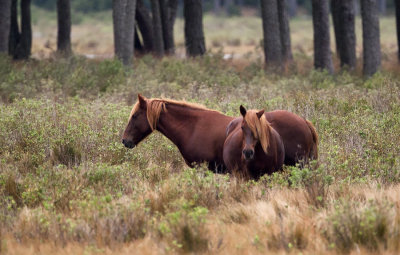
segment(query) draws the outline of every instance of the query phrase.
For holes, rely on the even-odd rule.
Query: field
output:
[[[34,9],[35,30],[33,60],[15,63],[3,55],[0,60],[0,254],[172,254],[176,253],[237,254],[310,254],[365,253],[398,254],[400,250],[400,82],[393,16],[382,18],[383,70],[369,79],[360,76],[360,66],[354,73],[338,72],[333,76],[312,70],[312,38],[311,21],[304,16],[292,21],[294,62],[281,76],[264,71],[259,43],[261,22],[253,17],[227,19],[208,16],[204,19],[207,43],[212,53],[198,59],[182,59],[182,20],[176,26],[177,56],[160,59],[147,56],[135,59],[133,70],[126,70],[119,62],[112,59],[112,25],[107,13],[77,19],[73,34],[75,57],[68,59],[55,59],[51,53],[55,40],[54,18],[48,13]],[[168,139],[155,132],[132,150],[125,149],[120,140],[132,106],[139,92],[148,97],[165,97],[199,103],[228,115],[238,116],[240,103],[247,107],[267,110],[286,109],[313,121],[319,135],[319,160],[307,168],[285,167],[283,171],[256,181],[244,181],[233,176],[210,173],[204,165],[193,169],[186,166],[178,150]],[[97,59],[86,59],[84,55],[94,54]],[[358,50],[361,51],[361,39],[358,35]],[[41,20],[44,15],[49,21]]]

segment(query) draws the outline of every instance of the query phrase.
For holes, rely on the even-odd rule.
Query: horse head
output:
[[[266,154],[269,143],[269,138],[268,134],[267,129],[269,125],[265,118],[264,114],[264,110],[257,111],[255,110],[246,110],[241,104],[240,108],[240,112],[243,117],[242,123],[241,124],[241,128],[243,135],[242,153],[242,157],[247,161],[253,160],[255,153],[255,147],[259,142]]]
[[[128,148],[133,148],[153,131],[153,129],[150,125],[147,115],[148,101],[146,98],[139,94],[138,95],[138,102],[134,106],[131,112],[126,129],[125,130],[122,139],[122,143]]]

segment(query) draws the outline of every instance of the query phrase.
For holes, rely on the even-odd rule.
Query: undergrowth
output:
[[[157,59],[147,56],[136,60],[133,70],[127,72],[117,60],[92,61],[77,57],[61,60],[32,60],[25,62],[13,62],[5,57],[0,57],[0,217],[1,237],[10,236],[22,243],[38,240],[42,242],[50,241],[62,246],[72,243],[92,244],[98,247],[110,247],[150,239],[158,249],[168,252],[207,252],[242,251],[243,247],[262,253],[281,249],[285,251],[349,252],[359,248],[374,252],[399,252],[400,231],[399,210],[396,194],[400,179],[400,146],[400,89],[397,74],[382,72],[367,80],[345,72],[333,76],[318,72],[281,76],[265,73],[258,63],[239,70],[223,61],[220,53],[198,59],[180,60],[172,58]],[[203,166],[193,169],[187,167],[176,147],[166,138],[156,132],[148,137],[133,150],[126,149],[120,141],[133,103],[138,92],[148,97],[166,97],[196,102],[236,117],[241,103],[248,107],[267,110],[286,109],[312,121],[316,127],[320,138],[318,162],[305,168],[285,167],[284,171],[263,177],[257,182],[245,182],[228,175],[212,174]],[[233,245],[235,232],[248,234],[236,235],[244,240]],[[371,192],[377,195],[367,199]]]

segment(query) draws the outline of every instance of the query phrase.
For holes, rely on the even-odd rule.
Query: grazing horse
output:
[[[283,110],[274,110],[276,111],[266,112],[264,114],[271,127],[277,131],[281,137],[283,141],[285,149],[285,165],[296,165],[298,162],[302,166],[312,160],[318,158],[318,136],[315,128],[312,123],[304,119],[293,113]],[[227,133],[229,133],[242,123],[242,116],[233,120],[227,127]]]
[[[127,148],[132,148],[149,135],[152,131],[157,130],[167,137],[177,146],[187,165],[191,167],[198,163],[207,162],[210,170],[217,172],[221,172],[225,171],[222,153],[225,139],[226,127],[233,119],[217,111],[207,109],[203,106],[186,102],[164,99],[147,99],[139,94],[138,101],[134,106],[131,112],[128,123],[123,135],[122,142]]]
[[[224,162],[230,172],[238,171],[246,177],[257,179],[266,173],[270,174],[281,169],[284,161],[285,151],[283,143],[280,136],[270,125],[266,119],[264,114],[264,110],[259,111],[253,110],[247,110],[242,106],[240,106],[240,110],[242,117],[241,124],[230,130],[224,144],[223,155]]]

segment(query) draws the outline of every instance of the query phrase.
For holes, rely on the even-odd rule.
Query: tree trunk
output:
[[[11,0],[0,0],[0,7],[1,5],[0,14],[0,53],[8,53],[9,43],[10,28],[11,14]]]
[[[8,52],[9,50],[9,55],[14,57],[16,53],[16,48],[20,41],[20,35],[18,23],[17,8],[17,0],[12,0],[11,5],[11,15],[10,26],[9,43],[9,47]]]
[[[161,22],[162,24],[162,33],[164,45],[164,49],[166,54],[172,54],[174,51],[173,36],[172,34],[173,30],[171,30],[171,25],[169,24],[170,20],[169,18],[170,14],[170,10],[168,7],[168,0],[159,0]]]
[[[229,16],[232,14],[230,12],[233,5],[233,0],[224,0],[224,6],[223,6],[225,14]]]
[[[326,69],[329,73],[333,74],[333,66],[331,54],[330,43],[329,17],[329,5],[328,0],[312,0],[312,14],[314,34],[314,65],[316,69]]]
[[[290,32],[289,23],[289,17],[286,4],[286,0],[278,0],[278,5],[279,25],[280,35],[282,51],[282,58],[284,62],[285,62],[289,61],[293,59],[292,55],[291,46]]]
[[[221,0],[214,0],[214,14],[218,14],[216,15],[220,14],[221,8]]]
[[[57,0],[57,9],[58,23],[57,46],[57,51],[61,54],[65,56],[69,56],[72,52],[71,47],[71,15],[70,0]]]
[[[396,23],[397,33],[398,51],[398,60],[400,63],[400,2],[397,0],[394,1],[395,5]]]
[[[20,40],[16,47],[16,49],[14,54],[14,58],[17,59],[28,59],[31,54],[32,38],[31,20],[30,5],[31,1],[29,0],[21,0],[21,29]]]
[[[347,66],[351,69],[354,69],[356,65],[356,47],[355,24],[355,5],[353,0],[332,0],[331,3],[332,14],[335,33],[336,45],[337,53],[340,59],[341,66]]]
[[[121,60],[125,66],[131,65],[134,51],[134,34],[135,16],[136,0],[113,0],[113,18],[114,36],[114,40],[115,54],[117,58]]]
[[[382,15],[386,15],[386,0],[378,0],[379,12]],[[399,0],[394,0],[394,2],[398,1]]]
[[[143,47],[145,52],[151,52],[153,49],[153,44],[154,40],[153,33],[152,20],[149,11],[144,5],[142,1],[143,0],[137,0],[136,19],[139,30],[142,36],[143,42]]]
[[[184,18],[185,22],[184,27],[185,39],[185,43],[187,56],[196,56],[203,55],[206,51],[204,35],[203,30],[203,24],[202,17],[203,19],[202,8],[202,0],[184,0]]]
[[[261,11],[263,27],[264,44],[265,64],[267,68],[280,69],[282,68],[282,45],[281,41],[279,20],[278,9],[278,5],[277,0],[261,0]]]
[[[158,0],[151,0],[152,15],[153,27],[153,32],[154,42],[153,47],[154,45],[154,51],[157,56],[162,57],[164,54],[164,48],[163,31],[162,27],[161,14],[159,2]]]
[[[379,15],[378,11],[377,0],[361,0],[361,13],[362,17],[363,39],[363,71],[364,75],[369,76],[373,75],[380,67],[381,61],[380,35],[379,24]]]
[[[290,17],[292,17],[296,16],[297,12],[297,0],[290,0],[286,1],[288,2],[288,13]]]
[[[168,14],[169,12],[168,21],[169,19],[168,24],[169,36],[170,36],[169,40],[171,45],[172,45],[172,48],[170,48],[168,53],[172,55],[175,51],[174,38],[174,25],[175,23],[178,6],[178,0],[168,0]]]

